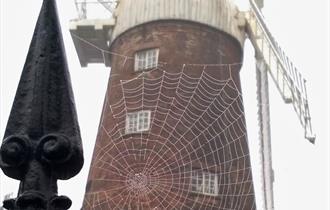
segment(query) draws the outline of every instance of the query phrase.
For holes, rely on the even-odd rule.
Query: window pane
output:
[[[215,175],[214,174],[210,174],[209,178],[210,176],[209,183],[209,192],[210,194],[214,194],[215,192],[214,185],[215,187],[214,183],[215,185],[215,181],[214,178],[215,180]]]
[[[192,173],[191,182],[191,191],[193,192],[202,193],[206,195],[217,195],[218,193],[218,183],[217,174],[208,173],[208,172],[197,171],[193,171]]]
[[[140,70],[152,68],[157,66],[158,56],[158,49],[150,49],[148,50],[140,51],[136,53],[135,58],[136,59],[135,61],[136,67],[135,65],[135,70]]]
[[[139,118],[138,122],[139,120],[138,125],[138,130],[143,130],[144,126],[143,128],[143,123],[144,121],[142,113],[139,113]]]
[[[205,193],[209,194],[210,192],[210,178],[208,173],[204,173],[204,181],[203,179],[204,183],[204,193]]]
[[[149,129],[150,121],[150,111],[138,111],[140,112],[129,113],[127,114],[126,123],[126,133],[131,133],[145,131]]]
[[[138,65],[138,70],[141,70],[145,68],[145,60],[141,59],[143,60],[139,60]]]
[[[198,192],[198,178],[196,174],[196,173],[193,172],[192,177],[191,190],[194,192]]]
[[[135,113],[129,113],[128,115],[127,113],[126,126],[126,131],[127,133],[131,133],[136,131],[137,119],[137,114]]]
[[[202,175],[203,175],[201,172],[197,171],[193,171],[192,173],[192,177],[191,190],[194,192],[202,193],[203,191],[203,179]]]

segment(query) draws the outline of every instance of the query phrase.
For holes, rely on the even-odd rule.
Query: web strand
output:
[[[232,76],[232,69],[230,65],[209,66],[205,65],[183,65],[180,72],[172,73],[163,69],[166,65],[158,67],[147,73],[138,74],[135,78],[112,85],[107,95],[100,127],[100,133],[101,143],[97,143],[91,168],[99,172],[93,178],[93,182],[98,186],[97,191],[90,190],[86,195],[85,204],[90,209],[106,208],[112,209],[244,209],[248,203],[251,209],[255,209],[251,169],[250,165],[242,97],[241,93]],[[141,111],[150,111],[150,125],[147,131],[127,133],[127,114]],[[200,184],[193,183],[198,177]]]

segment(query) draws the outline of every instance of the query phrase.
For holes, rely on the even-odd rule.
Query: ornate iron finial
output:
[[[44,0],[38,19],[18,87],[0,151],[0,167],[7,176],[21,181],[17,199],[4,201],[4,208],[11,210],[67,210],[71,205],[71,200],[64,196],[57,196],[57,179],[68,179],[74,176],[81,170],[83,163],[82,145],[75,107],[60,26],[58,18],[55,0]]]

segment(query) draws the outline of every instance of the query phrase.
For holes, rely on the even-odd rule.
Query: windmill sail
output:
[[[86,19],[87,17],[86,2],[86,0],[81,1],[75,0],[75,3],[78,14],[78,18],[81,19]]]
[[[306,90],[306,81],[298,70],[288,58],[270,33],[265,23],[262,15],[256,3],[252,0],[250,0],[251,5],[251,9],[247,17],[247,31],[250,39],[256,51],[257,58],[261,58],[264,62],[268,71],[273,79],[283,99],[287,103],[292,103],[300,121],[305,130],[305,138],[314,143],[315,139],[315,135],[313,134]]]
[[[104,6],[112,15],[114,11],[114,10],[116,7],[118,0],[98,0],[98,2]]]
[[[259,121],[260,153],[262,168],[261,174],[262,178],[262,182],[263,194],[262,193],[263,201],[263,209],[269,210],[273,210],[274,208],[273,190],[274,174],[272,166],[272,159],[271,138],[270,123],[269,100],[268,77],[266,64],[263,60],[257,58],[256,67],[257,84],[258,104],[258,117]]]
[[[119,1],[120,0],[97,0],[96,2],[92,2],[85,0],[75,0],[75,3],[78,14],[78,19],[82,20],[83,19],[87,19],[87,5],[90,4],[98,4],[102,5],[105,9],[109,11],[112,16],[114,13],[114,11]]]

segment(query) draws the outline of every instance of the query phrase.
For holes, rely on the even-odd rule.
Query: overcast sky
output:
[[[285,210],[297,209],[302,210],[329,210],[329,94],[329,12],[329,1],[325,0],[305,1],[293,0],[287,1],[283,0],[269,1],[265,0],[264,14],[271,30],[276,39],[307,80],[309,99],[314,131],[317,136],[315,145],[310,144],[304,137],[304,133],[294,112],[292,105],[284,104],[274,85],[270,82],[270,99],[273,159],[273,167],[275,172],[274,195],[276,209]],[[69,196],[73,201],[72,210],[80,209],[95,139],[108,78],[110,70],[101,65],[81,69],[68,29],[69,20],[77,17],[73,0],[58,0],[58,7],[68,60],[82,135],[84,143],[85,164],[81,173],[71,180],[59,182],[59,193]],[[0,89],[0,136],[3,136],[6,124],[32,35],[41,4],[41,0],[25,1],[0,0],[0,8],[1,28],[0,35]],[[261,192],[258,138],[255,72],[253,50],[248,40],[245,44],[244,66],[241,71],[241,76],[251,155],[254,171],[254,176],[258,208],[261,209]],[[0,199],[8,192],[17,192],[18,182],[9,179],[0,173]],[[242,8],[247,8],[248,0],[236,0]]]

